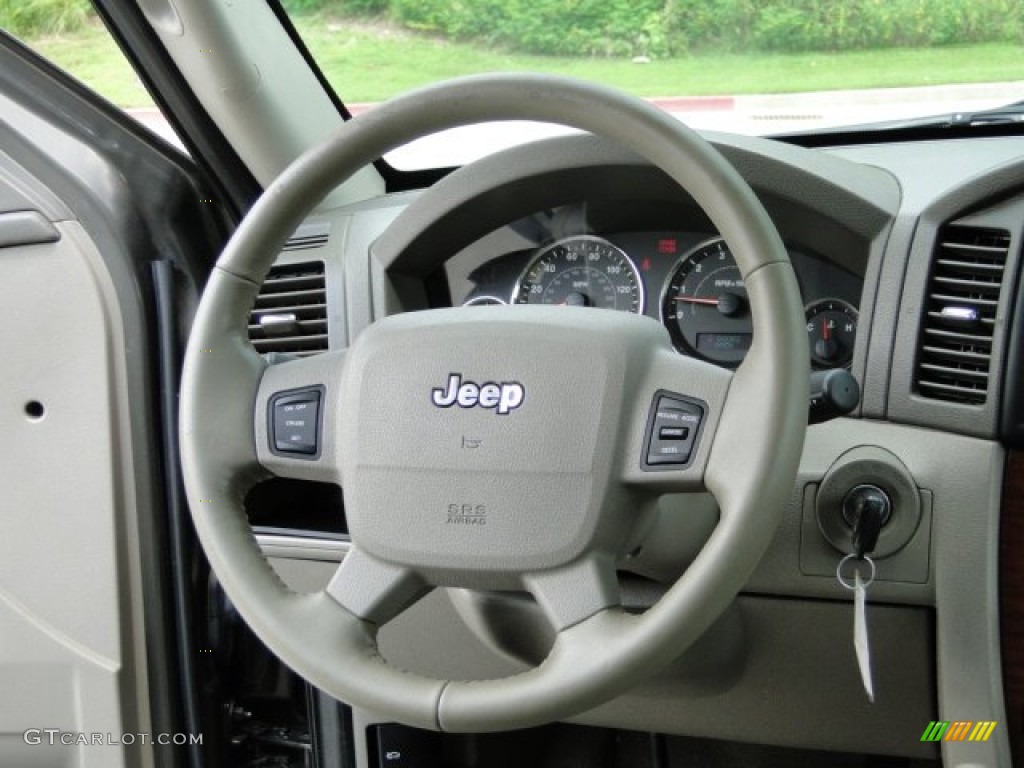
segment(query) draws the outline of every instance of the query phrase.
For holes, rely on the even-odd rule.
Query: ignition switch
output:
[[[887,493],[875,484],[862,484],[856,486],[847,493],[842,503],[842,516],[852,530],[852,546],[854,554],[860,557],[874,552],[880,532],[889,520],[892,512],[892,503]]]
[[[897,456],[879,446],[864,445],[851,449],[837,458],[825,474],[815,496],[815,506],[819,529],[829,543],[839,552],[847,554],[852,551],[870,555],[876,560],[893,555],[905,546],[913,536],[921,519],[921,497],[913,477]]]

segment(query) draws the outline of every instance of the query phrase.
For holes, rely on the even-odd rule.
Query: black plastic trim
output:
[[[313,749],[318,765],[324,768],[356,768],[356,755],[351,708],[329,696],[318,688],[307,686],[308,694]]]
[[[202,733],[201,700],[196,682],[200,679],[194,651],[197,646],[193,608],[192,564],[197,560],[198,547],[187,509],[181,475],[177,425],[178,421],[179,342],[174,308],[175,280],[173,265],[166,260],[151,264],[155,300],[160,388],[160,410],[163,423],[162,435],[168,534],[169,538],[172,613],[176,638],[175,651],[179,671],[178,680],[181,687],[181,715],[186,732],[194,734]],[[203,746],[190,741],[187,750],[190,768],[202,768],[204,761]]]
[[[1005,363],[999,428],[1001,440],[1007,447],[1018,449],[1024,448],[1024,267],[1018,266],[1017,274],[1006,280],[1005,285],[1009,290],[1015,287],[1007,315],[1009,319],[1005,332],[1006,343],[1004,347]]]
[[[855,126],[845,129],[816,132],[769,135],[766,138],[807,148],[820,148],[875,144],[964,139],[978,139],[998,137],[1018,137],[1022,135],[1021,123],[998,123],[972,126],[916,126],[901,128],[859,128]]]

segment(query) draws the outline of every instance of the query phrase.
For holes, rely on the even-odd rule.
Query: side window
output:
[[[154,104],[153,100],[88,0],[0,0],[0,28],[16,38],[121,109],[151,130],[179,148],[182,144]]]

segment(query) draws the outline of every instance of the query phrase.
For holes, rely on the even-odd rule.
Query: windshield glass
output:
[[[354,114],[411,88],[466,74],[503,71],[549,72],[599,81],[648,99],[694,128],[757,135],[786,134],[936,116],[968,115],[1024,100],[1024,4],[1018,0],[266,0],[281,3],[331,86]],[[0,3],[0,25],[159,131],[167,126],[84,0],[54,0],[43,3]],[[400,169],[457,166],[506,146],[561,132],[553,126],[513,124],[472,127],[431,138],[390,154],[387,160]]]
[[[330,83],[354,113],[411,87],[464,74],[500,71],[536,71],[565,74],[600,81],[647,98],[696,128],[766,135],[987,109],[1024,99],[1024,10],[1017,0],[540,0],[283,0],[296,27]],[[460,164],[505,145],[555,133],[558,129],[516,125],[464,130],[389,156],[400,168]]]

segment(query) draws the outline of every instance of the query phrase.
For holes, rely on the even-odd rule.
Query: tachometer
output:
[[[644,300],[643,286],[635,265],[621,249],[601,237],[582,235],[561,240],[541,249],[532,260],[517,283],[513,296],[513,304],[540,304],[603,308],[638,313],[643,312]]]
[[[722,365],[735,366],[742,361],[752,342],[753,331],[745,283],[732,255],[723,239],[715,238],[699,245],[684,255],[671,271],[662,294],[661,316],[676,348],[685,354],[697,356]]]

